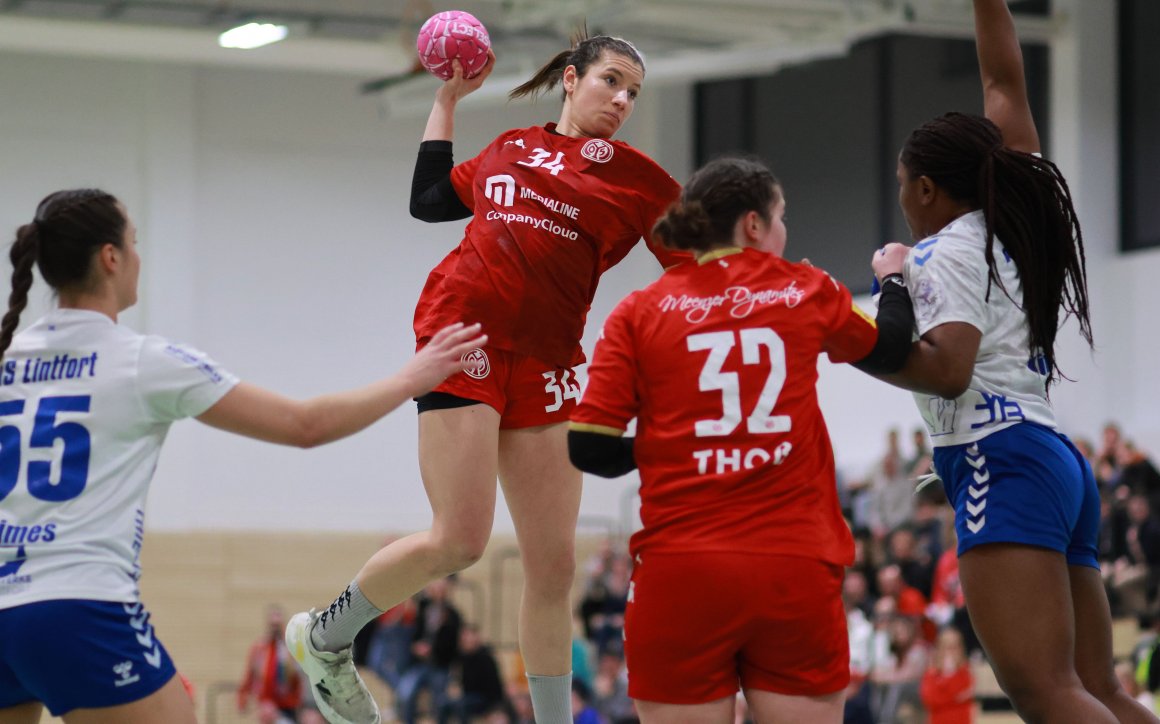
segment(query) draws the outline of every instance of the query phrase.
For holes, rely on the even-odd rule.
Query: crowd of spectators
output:
[[[855,537],[855,563],[847,571],[842,590],[850,636],[851,684],[847,691],[846,721],[858,724],[903,723],[966,724],[974,720],[975,702],[974,670],[983,663],[983,653],[971,626],[959,582],[953,514],[938,483],[915,491],[916,480],[932,470],[932,457],[925,433],[917,429],[905,451],[899,430],[888,431],[883,455],[864,476],[839,481],[840,500]],[[409,724],[419,721],[532,724],[531,705],[521,671],[504,671],[475,625],[466,622],[452,601],[453,577],[429,585],[422,593],[385,613],[356,641],[356,656],[395,693],[395,718]],[[1076,445],[1088,457],[1100,486],[1102,505],[1100,561],[1114,616],[1137,618],[1150,633],[1119,669],[1127,689],[1151,705],[1151,691],[1160,690],[1160,657],[1151,665],[1160,644],[1160,483],[1156,466],[1111,423],[1105,427],[1098,447],[1082,439]],[[633,562],[625,550],[608,539],[582,566],[582,594],[575,608],[573,654],[575,722],[586,724],[627,724],[638,721],[628,692],[623,645],[623,629]],[[261,722],[308,720],[312,712],[274,634],[279,611],[271,609],[270,633],[251,649],[245,681],[239,691],[239,708],[257,701]],[[738,699],[737,724],[748,721],[743,699]]]

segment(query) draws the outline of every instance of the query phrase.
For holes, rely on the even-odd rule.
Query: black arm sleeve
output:
[[[473,213],[459,198],[451,182],[450,173],[453,166],[452,145],[451,141],[425,141],[421,143],[413,176],[410,203],[410,213],[414,218],[428,222],[452,221],[469,217]]]
[[[636,465],[633,453],[634,445],[634,437],[619,437],[599,433],[570,430],[568,434],[569,457],[573,465],[582,471],[608,478],[619,477],[635,469]]]
[[[905,364],[910,351],[915,320],[910,297],[906,288],[898,284],[889,283],[884,286],[879,300],[877,317],[878,337],[874,347],[864,359],[851,363],[855,367],[871,375],[890,374],[899,371]]]

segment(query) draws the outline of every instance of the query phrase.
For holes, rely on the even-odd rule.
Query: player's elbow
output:
[[[967,370],[964,375],[961,371],[948,369],[938,376],[932,390],[941,397],[950,400],[956,399],[965,393],[969,388],[971,377],[971,369]]]
[[[289,421],[288,438],[287,442],[292,446],[302,449],[310,449],[325,444],[328,440],[325,427],[322,423],[320,416],[311,413],[304,408],[300,410],[296,410]]]
[[[574,467],[584,472],[607,478],[615,478],[626,474],[636,468],[633,452],[633,437],[617,437],[603,434],[570,430],[568,434],[569,459]]]

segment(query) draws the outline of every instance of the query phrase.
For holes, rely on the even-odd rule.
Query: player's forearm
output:
[[[453,140],[454,130],[454,112],[457,101],[444,95],[441,91],[437,95],[427,122],[422,140],[426,141],[435,140],[443,140],[448,141]]]
[[[977,52],[984,89],[997,88],[1017,89],[1021,93],[1025,93],[1024,65],[1020,46],[1013,18],[1005,0],[974,0]]]
[[[312,447],[335,441],[362,431],[420,392],[406,380],[396,375],[357,389],[324,395],[301,402],[299,422],[303,431],[299,443],[300,447]]]

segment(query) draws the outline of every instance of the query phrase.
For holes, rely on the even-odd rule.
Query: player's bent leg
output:
[[[747,689],[744,694],[755,722],[759,724],[840,724],[843,720],[845,696],[845,689],[830,694],[818,696],[791,696],[763,690]]]
[[[0,724],[38,724],[42,716],[43,710],[43,705],[39,702],[28,702],[28,703],[10,707],[0,708]]]
[[[671,704],[641,700],[633,700],[642,724],[733,724],[737,697],[731,696],[710,703],[690,705]],[[764,724],[764,720],[757,719],[758,724]]]
[[[1102,580],[1098,569],[1082,565],[1069,565],[1069,571],[1075,621],[1075,668],[1084,688],[1110,710],[1121,724],[1150,722],[1154,723],[1160,720],[1127,693],[1119,683],[1113,669],[1113,659],[1110,610]]]
[[[391,608],[434,580],[466,567],[481,556],[489,536],[494,515],[499,414],[483,404],[464,407],[432,410],[420,414],[420,468],[434,517],[432,529],[397,540],[373,554],[355,578],[360,605],[347,608],[349,620],[339,620],[314,642],[315,624],[320,617],[316,611],[298,613],[287,623],[286,644],[309,678],[319,708],[330,721],[338,723],[372,724],[381,720],[377,706],[353,664],[351,644],[356,632],[383,610]],[[349,586],[345,596],[349,603],[354,597]]]
[[[381,549],[367,561],[357,576],[358,585],[370,602],[385,610],[408,598],[429,582],[468,567],[482,556],[490,535],[495,510],[499,415],[492,407],[480,404],[459,408],[431,410],[419,415],[419,463],[424,486],[433,511],[432,529],[402,538]]]
[[[104,708],[76,709],[64,714],[63,719],[66,724],[197,724],[192,700],[182,684],[179,677],[175,675],[163,686],[153,693],[132,703]]]
[[[960,576],[971,620],[1004,692],[1010,697],[1019,715],[1027,721],[1057,724],[1113,724],[1116,720],[1109,710],[1084,688],[1074,667],[1075,638],[1071,588],[1067,563],[1063,554],[1049,549],[1010,543],[991,543],[974,547],[962,554],[960,561]]]

